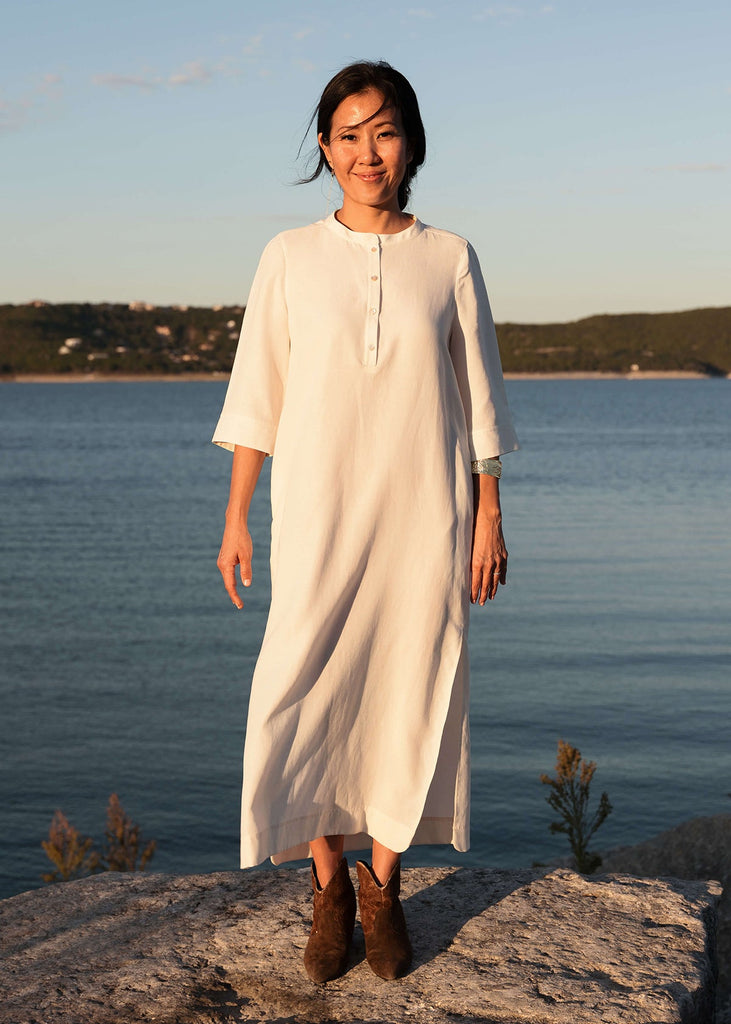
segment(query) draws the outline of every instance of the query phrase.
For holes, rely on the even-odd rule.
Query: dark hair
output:
[[[340,103],[350,96],[371,89],[378,91],[385,98],[382,107],[392,107],[400,112],[405,134],[413,153],[398,191],[399,208],[403,211],[408,201],[412,182],[425,158],[426,146],[425,133],[415,92],[405,76],[384,61],[364,61],[351,64],[340,71],[327,83],[308,125],[305,139],[316,119],[317,132],[328,143],[333,116]],[[329,166],[322,148],[318,145],[318,162],[313,174],[301,179],[298,183],[308,183],[316,180],[325,168]]]

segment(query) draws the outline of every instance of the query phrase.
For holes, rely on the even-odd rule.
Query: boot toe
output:
[[[348,958],[342,958],[337,956],[327,957],[320,955],[308,956],[306,951],[304,959],[305,970],[312,981],[316,984],[321,985],[340,977],[346,970],[348,963]]]
[[[395,980],[404,976],[408,971],[411,965],[412,958],[410,952],[400,957],[391,955],[382,957],[372,956],[368,958],[368,962],[371,969],[377,976],[384,980]]]

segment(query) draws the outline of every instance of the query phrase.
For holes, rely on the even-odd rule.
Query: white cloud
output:
[[[293,34],[293,39],[297,40],[301,40],[312,34],[314,30],[312,27],[307,27],[298,31]]]
[[[242,49],[242,53],[246,56],[252,56],[257,54],[260,52],[263,39],[263,33],[249,38],[247,44]]]
[[[23,126],[27,119],[32,105],[31,101],[26,97],[14,101],[6,100],[0,97],[0,132],[11,131],[15,130]]]
[[[662,165],[658,165],[645,167],[646,172],[653,173],[713,174],[716,173],[723,173],[731,170],[731,163],[727,162],[721,162],[710,161],[706,162],[692,162]]]
[[[210,81],[212,77],[211,73],[201,60],[195,60],[185,64],[181,70],[170,75],[167,82],[172,86],[176,87],[181,85],[200,84],[206,83]]]
[[[503,21],[508,21],[524,15],[524,9],[518,6],[509,4],[502,4],[488,7],[473,16],[473,20],[480,21],[491,19],[500,19]]]
[[[54,73],[46,73],[37,87],[37,91],[48,95],[56,97],[60,95],[62,78],[61,75]]]
[[[306,73],[311,73],[317,70],[317,65],[312,62],[308,60],[302,59],[295,59],[293,62],[295,66]]]
[[[692,163],[673,165],[668,169],[684,173],[710,173],[723,172],[729,169],[729,164],[712,162],[706,163]]]
[[[93,84],[114,89],[134,89],[145,92],[152,92],[164,86],[175,88],[182,86],[207,84],[212,80],[214,73],[230,76],[238,73],[233,58],[223,58],[211,71],[202,60],[187,61],[179,70],[163,75],[155,73],[131,74],[121,74],[107,73],[97,74],[92,77]]]
[[[226,77],[238,77],[245,73],[243,69],[234,57],[230,56],[225,56],[216,62],[212,67],[212,73]]]
[[[504,3],[502,4],[491,4],[473,15],[473,20],[478,21],[497,20],[503,24],[507,24],[518,19],[528,16],[555,14],[556,8],[553,4],[543,4],[539,7],[528,9],[524,6],[514,3]]]
[[[53,109],[53,104],[61,98],[62,91],[61,84],[62,80],[60,75],[53,73],[46,73],[35,86],[28,89],[16,98],[6,98],[0,95],[0,132],[7,132],[17,130],[48,113]]]
[[[148,76],[138,75],[97,74],[92,77],[93,84],[105,86],[113,89],[128,88],[135,88],[145,91],[152,91],[159,87],[162,83],[162,79],[158,76],[152,78]]]
[[[432,19],[436,16],[433,12],[425,8],[410,8],[407,12],[407,16],[428,19]]]

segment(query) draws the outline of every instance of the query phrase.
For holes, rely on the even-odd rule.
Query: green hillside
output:
[[[635,367],[643,371],[691,371],[723,376],[731,372],[731,307],[702,309],[673,313],[608,315],[595,316],[569,323],[539,325],[501,324],[497,328],[505,371],[522,372],[596,371],[625,373]]]
[[[0,306],[0,375],[7,378],[20,374],[57,374],[91,372],[98,374],[179,374],[230,370],[243,314],[243,307],[144,307],[139,304],[35,304]],[[681,313],[605,315],[559,324],[501,324],[497,327],[505,372],[567,372],[692,371],[716,375],[731,374],[731,307],[693,310]]]
[[[92,371],[96,374],[134,373],[181,374],[192,371],[207,372],[230,369],[238,338],[244,307],[199,308],[171,307],[135,308],[119,304],[48,304],[33,303],[25,305],[0,305],[0,374],[4,376],[29,373],[58,374]]]

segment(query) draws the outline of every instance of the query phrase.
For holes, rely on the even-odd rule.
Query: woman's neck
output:
[[[376,207],[357,206],[344,203],[342,208],[336,211],[335,216],[337,220],[352,231],[377,234],[391,234],[401,232],[414,223],[414,217],[399,210],[380,209]]]

